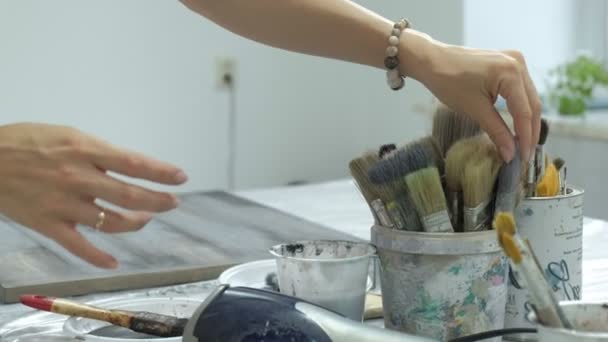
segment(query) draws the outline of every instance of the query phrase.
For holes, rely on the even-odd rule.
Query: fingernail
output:
[[[105,264],[106,268],[111,269],[116,269],[118,266],[118,261],[116,259],[112,258],[111,258],[107,260]]]
[[[175,178],[176,182],[181,183],[183,183],[187,181],[188,179],[187,174],[186,176],[185,172],[180,170],[175,176]]]
[[[513,158],[513,149],[505,146],[501,146],[499,150],[502,158],[506,163],[509,163]]]
[[[181,201],[180,200],[177,196],[173,196],[173,201],[174,207],[178,207]]]

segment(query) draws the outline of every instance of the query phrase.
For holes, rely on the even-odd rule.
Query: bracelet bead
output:
[[[390,36],[388,40],[389,44],[389,45],[393,46],[397,46],[399,43],[399,37],[394,36]]]
[[[386,49],[386,56],[384,60],[384,64],[387,69],[387,83],[392,90],[400,90],[404,85],[404,77],[400,73],[398,66],[400,61],[398,57],[398,47],[402,31],[410,27],[410,23],[406,19],[402,19],[396,22],[395,22],[388,38],[388,46]]]
[[[390,70],[393,69],[394,69],[399,65],[399,61],[398,57],[394,56],[390,57],[386,57],[384,61],[384,64],[386,68]]]
[[[393,57],[397,56],[398,50],[399,49],[395,46],[388,46],[386,50],[386,55],[389,57]]]

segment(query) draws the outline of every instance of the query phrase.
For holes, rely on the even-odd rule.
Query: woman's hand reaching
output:
[[[177,185],[186,181],[186,175],[176,167],[138,154],[120,149],[70,127],[23,123],[0,127],[0,213],[54,240],[72,253],[99,267],[112,268],[117,267],[117,261],[110,255],[96,248],[77,231],[76,224],[82,224],[97,228],[107,234],[140,230],[151,218],[152,213],[165,211],[177,207],[178,199],[172,194],[154,191],[116,179],[108,175],[106,171],[165,184]],[[116,211],[102,208],[95,204],[96,199],[104,200],[130,211]],[[101,211],[105,217],[100,221]]]
[[[509,113],[513,118],[515,134],[519,137],[521,157],[527,161],[539,139],[541,104],[538,94],[528,72],[523,55],[517,51],[501,51],[474,49],[440,43],[423,34],[410,30],[402,40],[403,48],[411,51],[414,57],[406,63],[404,73],[423,83],[437,98],[451,109],[472,116],[495,143],[505,161],[510,161],[516,152],[513,135],[495,108],[494,104],[500,95],[506,100]]]

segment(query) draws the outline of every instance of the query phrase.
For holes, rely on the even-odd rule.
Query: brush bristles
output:
[[[495,153],[478,154],[475,159],[471,160],[466,166],[462,175],[463,199],[465,207],[471,208],[475,208],[481,204],[489,201],[494,190],[498,173],[502,164],[499,156]]]
[[[469,137],[477,135],[481,132],[480,126],[466,115],[462,115],[450,109],[444,105],[440,105],[437,109],[434,116],[433,121],[432,136],[436,138],[444,156],[448,150],[457,141]]]
[[[447,206],[443,191],[439,174],[437,168],[433,167],[429,167],[417,171],[406,176],[406,182],[412,200],[421,218],[425,217],[443,210],[447,210]]]
[[[446,185],[449,191],[454,192],[462,191],[462,177],[466,163],[479,146],[475,142],[475,138],[467,138],[469,139],[464,139],[457,142],[449,149],[446,155],[445,166]]]
[[[513,215],[510,213],[501,212],[496,215],[493,225],[497,233],[498,240],[506,255],[516,264],[521,263],[523,257],[520,248],[516,244],[514,237],[516,230],[515,221]]]
[[[369,169],[380,161],[378,156],[373,153],[368,153],[350,162],[349,167],[352,175],[356,182],[360,191],[368,204],[374,215],[378,215],[374,211],[372,204],[374,200],[379,199],[387,205],[390,204],[395,207],[396,211],[399,215],[398,219],[401,219],[405,226],[404,229],[420,229],[420,224],[417,216],[412,216],[411,204],[403,203],[407,198],[407,189],[402,179],[396,181],[383,184],[373,184],[368,177]]]
[[[500,234],[505,233],[509,235],[514,235],[516,232],[516,227],[514,218],[512,213],[508,212],[499,212],[495,217],[493,224],[494,229]]]
[[[379,161],[370,168],[368,173],[368,177],[371,182],[375,184],[384,184],[392,182],[401,181],[406,175],[419,169],[434,165],[434,159],[433,150],[428,144],[424,144],[419,141],[398,149]]]
[[[539,136],[538,145],[544,145],[546,142],[548,135],[549,131],[549,127],[548,123],[546,119],[542,118],[541,120],[540,127],[540,131]]]
[[[419,140],[420,144],[426,149],[428,154],[432,156],[433,163],[437,168],[440,174],[443,174],[445,166],[444,155],[440,148],[439,144],[435,138],[431,136],[423,138]]]
[[[415,206],[409,194],[404,193],[398,195],[395,202],[397,208],[399,212],[401,218],[404,225],[404,230],[413,231],[422,231],[422,224],[419,216]]]
[[[379,148],[379,152],[378,154],[379,158],[383,158],[388,154],[392,152],[397,149],[396,145],[394,144],[384,144]]]
[[[523,258],[521,250],[517,246],[513,237],[513,236],[504,233],[499,236],[501,246],[505,253],[515,264],[519,264],[522,262]]]
[[[553,164],[554,164],[556,169],[559,171],[560,171],[565,164],[565,160],[559,157],[558,157],[553,160]]]
[[[376,163],[379,159],[377,155],[373,153],[366,153],[360,157],[350,161],[349,166],[349,170],[365,200],[371,204],[372,201],[379,198],[376,186],[369,180],[368,176],[369,168]]]
[[[556,168],[554,164],[550,164],[547,168],[545,173],[543,177],[537,186],[536,190],[537,192],[537,196],[542,197],[549,197],[556,196],[559,192],[559,173]]]

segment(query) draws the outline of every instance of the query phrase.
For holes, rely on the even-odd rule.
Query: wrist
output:
[[[430,73],[431,61],[434,55],[439,48],[439,44],[428,35],[414,30],[408,29],[403,32],[400,38],[399,48],[400,62],[399,68],[401,75],[407,78],[412,78],[424,84],[424,77]]]

